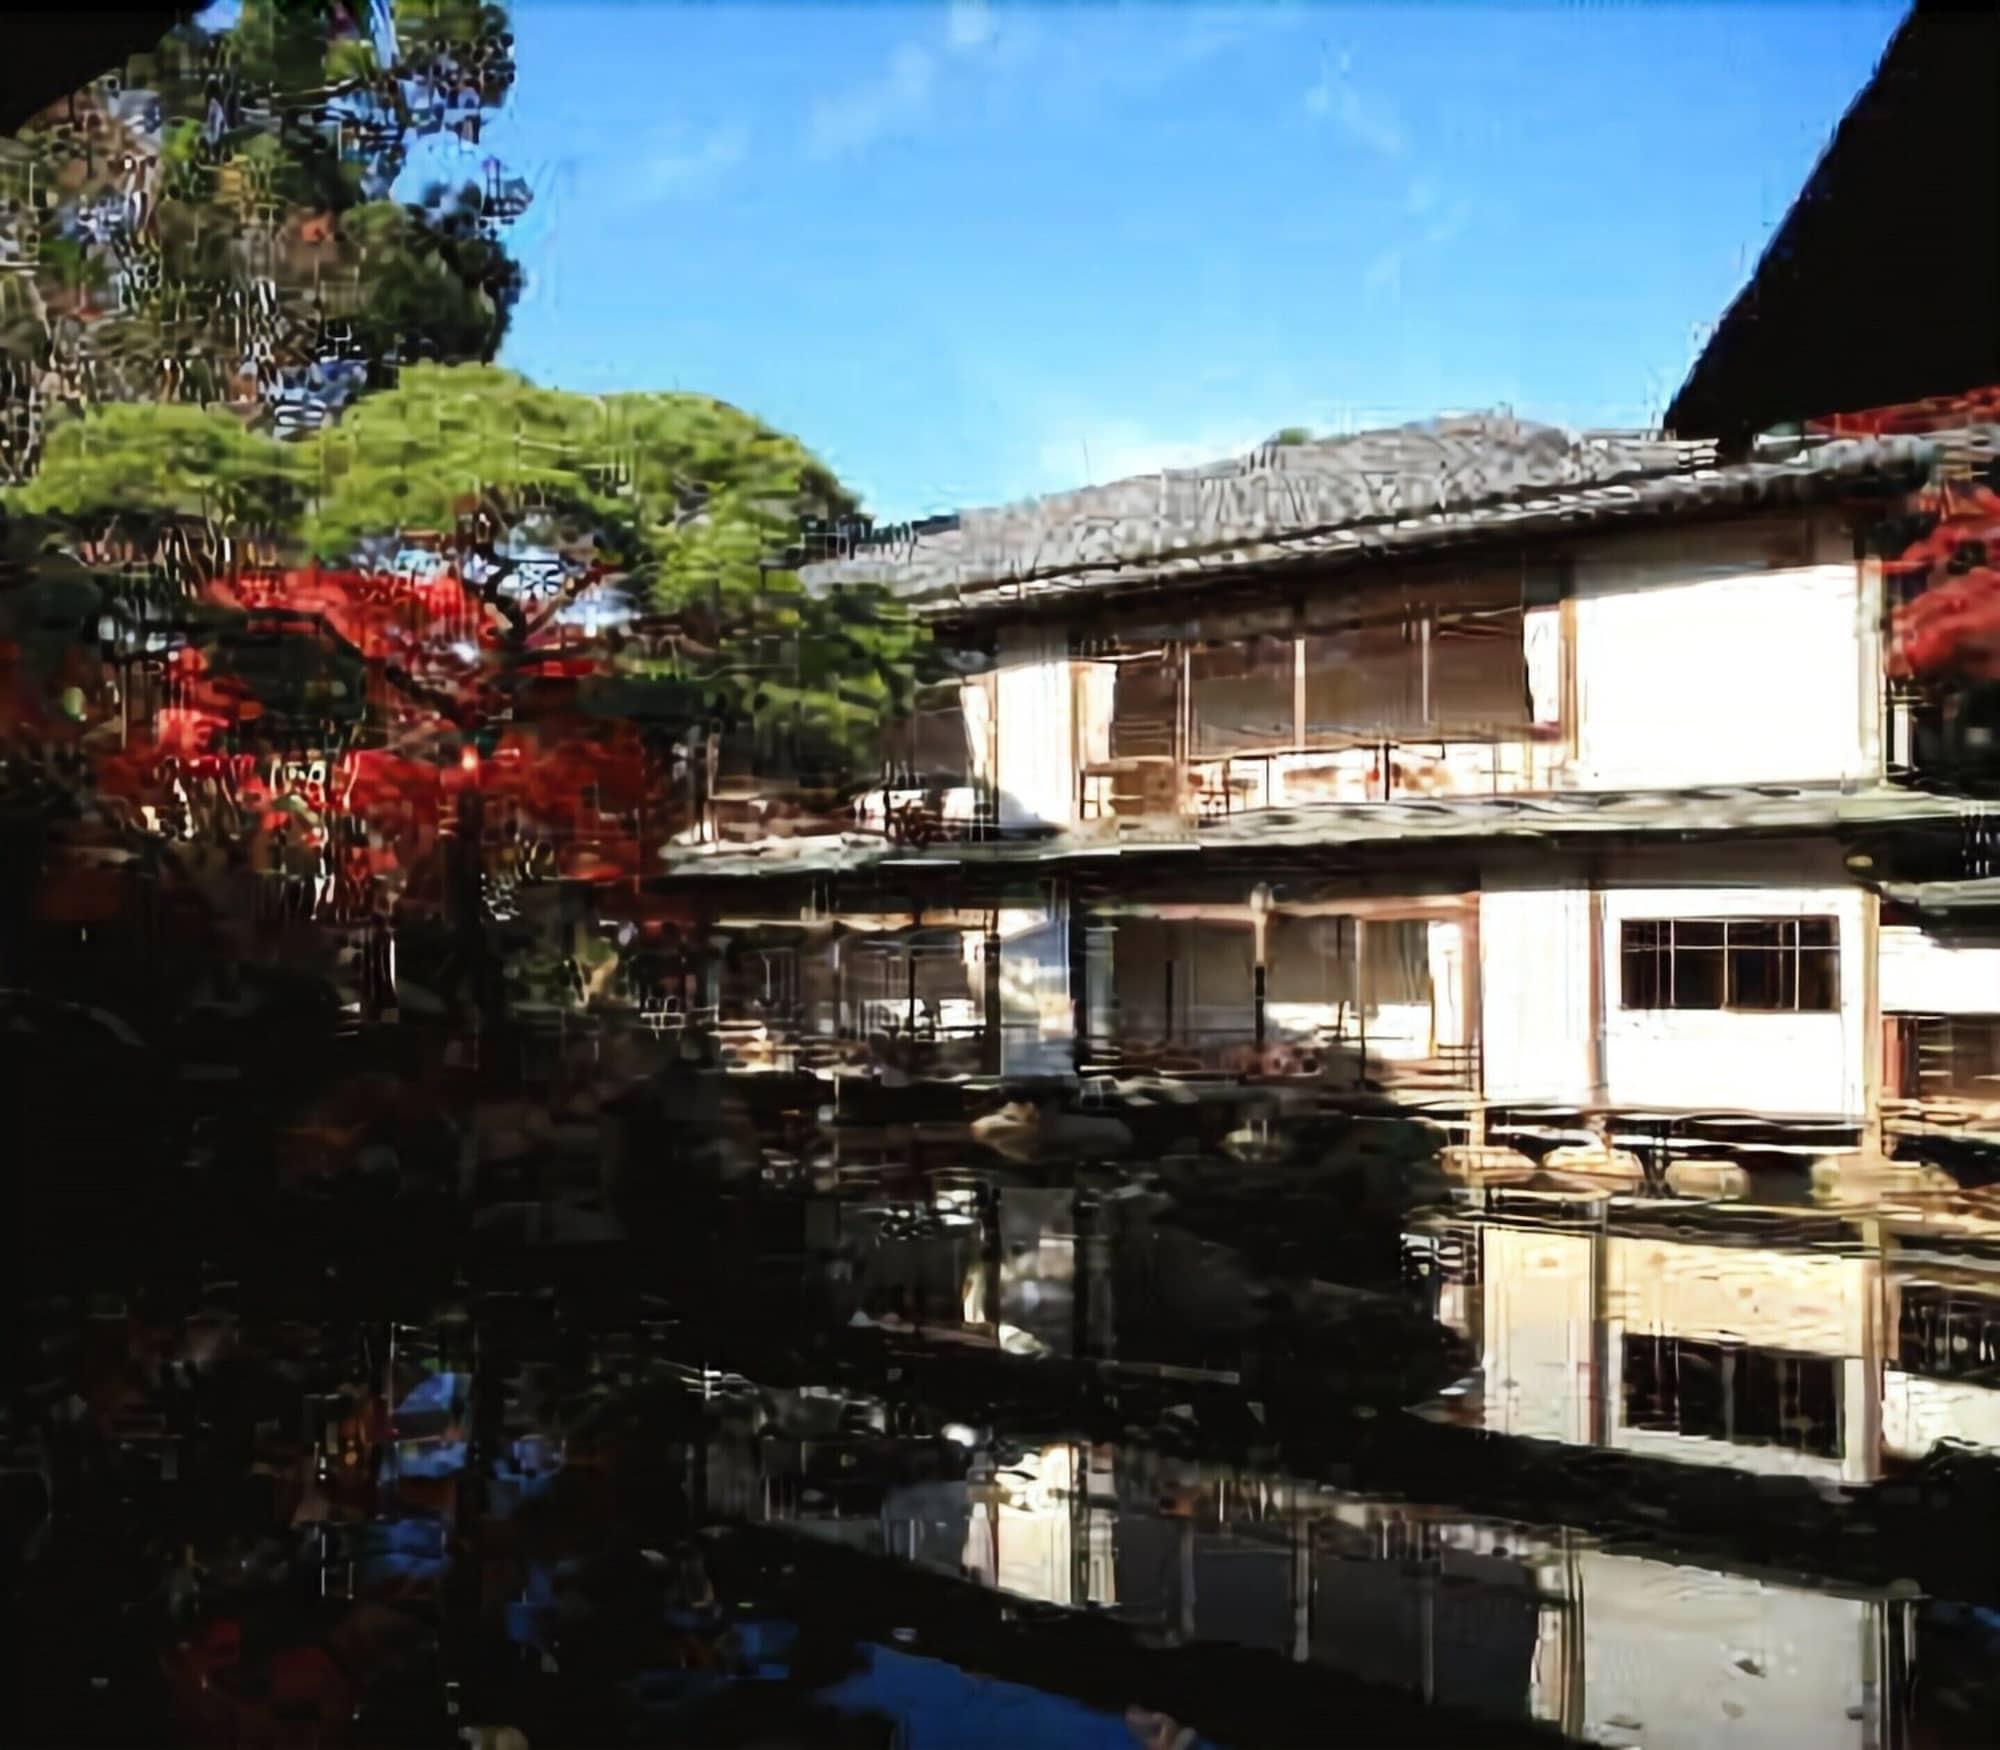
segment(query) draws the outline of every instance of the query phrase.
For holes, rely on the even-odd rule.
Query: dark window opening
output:
[[[1768,1445],[1828,1459],[1841,1456],[1842,1415],[1839,1362],[1833,1358],[1660,1335],[1626,1335],[1623,1350],[1623,1409],[1627,1427],[1747,1445]]]
[[[1113,759],[1170,758],[1175,752],[1175,728],[1178,711],[1178,658],[1155,656],[1119,661],[1114,684],[1110,748]]]
[[[1836,1012],[1840,1006],[1837,921],[1828,917],[1787,918],[1627,920],[1621,930],[1621,1006],[1628,1009],[1677,1009],[1806,1012]]]
[[[1896,1355],[1898,1366],[1904,1371],[1942,1380],[2000,1380],[2000,1301],[1953,1291],[1939,1284],[1905,1284],[1900,1291]]]

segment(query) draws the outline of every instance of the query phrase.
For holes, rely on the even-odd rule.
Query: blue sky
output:
[[[540,382],[579,390],[686,387],[721,396],[802,437],[886,518],[911,517],[1231,454],[1288,423],[1340,430],[1497,404],[1574,426],[1630,426],[1654,421],[1769,235],[1901,16],[1898,5],[1326,6],[686,5],[513,0],[519,83],[485,143],[538,192],[514,242],[530,278],[502,359]]]

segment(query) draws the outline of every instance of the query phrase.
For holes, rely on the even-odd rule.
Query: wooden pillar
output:
[[[1090,1000],[1092,983],[1091,972],[1090,931],[1079,887],[1071,882],[1064,907],[1072,1027],[1071,1058],[1073,1070],[1080,1075],[1090,1060],[1091,1050]]]
[[[1352,922],[1355,959],[1354,987],[1359,1079],[1364,1085],[1368,1078],[1367,1061],[1367,1021],[1369,990],[1367,971],[1367,919],[1357,915]]]
[[[1604,959],[1605,912],[1603,888],[1595,867],[1590,871],[1587,913],[1588,944],[1589,1102],[1593,1112],[1603,1112],[1608,1102],[1605,1031],[1606,1019],[1606,985]]]
[[[1195,1530],[1193,1512],[1191,1508],[1180,1522],[1178,1625],[1180,1640],[1192,1643],[1196,1634],[1196,1591]]]
[[[1880,962],[1881,944],[1879,896],[1871,891],[1861,893],[1861,972],[1860,1025],[1862,1038],[1860,1151],[1864,1158],[1879,1158],[1885,1147],[1883,1116],[1884,1066],[1884,1027],[1880,995]]]
[[[983,949],[984,1023],[982,1044],[985,1073],[996,1076],[1003,1073],[1005,1061],[1004,1044],[1004,1015],[1001,973],[1001,944],[998,909],[988,910]]]
[[[1292,1538],[1292,1596],[1293,1634],[1291,1655],[1294,1662],[1306,1663],[1311,1657],[1311,1627],[1313,1591],[1311,1524],[1301,1509],[1297,1482],[1288,1484]]]
[[[1461,970],[1465,1023],[1470,1035],[1472,1095],[1468,1110],[1467,1143],[1475,1148],[1487,1146],[1487,1117],[1484,1052],[1483,973],[1480,902],[1476,894],[1462,924],[1463,965]]]

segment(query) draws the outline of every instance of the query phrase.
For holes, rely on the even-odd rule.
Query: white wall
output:
[[[1767,1584],[1744,1577],[1588,1551],[1579,1557],[1584,1619],[1584,1737],[1599,1744],[1644,1746],[1646,1750],[1706,1750],[1710,1747],[1835,1750],[1878,1742],[1870,1717],[1864,1648],[1874,1631],[1873,1604]]]
[[[1479,896],[1480,1022],[1486,1098],[1498,1102],[1583,1104],[1590,1095],[1589,894],[1578,887],[1528,889],[1488,888]]]
[[[2000,948],[1961,947],[1943,943],[1912,926],[1891,926],[1881,930],[1880,971],[1881,1006],[1884,1012],[1947,1015],[1990,1015],[2000,1013]]]
[[[1429,927],[1428,950],[1432,992],[1431,1030],[1435,1048],[1441,1051],[1470,1044],[1471,1037],[1466,1010],[1466,947],[1464,926],[1451,920],[1433,920]]]
[[[1865,1109],[1865,1056],[1863,931],[1866,897],[1855,888],[1683,888],[1613,890],[1604,895],[1605,1072],[1607,1099],[1616,1106],[1714,1109],[1859,1120]],[[1762,1013],[1703,1010],[1629,1010],[1622,1008],[1621,924],[1626,919],[1830,915],[1839,920],[1841,1009],[1835,1013]]]
[[[1003,1074],[1014,1076],[1063,1076],[1074,1072],[1074,1016],[1069,985],[1070,962],[1067,912],[1059,910],[1038,915],[1014,913],[1011,934],[1004,914],[1000,949],[1001,1063]]]
[[[996,682],[997,748],[996,779],[1000,792],[1001,826],[1068,825],[1076,813],[1072,685],[1065,629],[1031,626],[1005,629],[1000,633]]]
[[[1992,1452],[2000,1452],[2000,1390],[1954,1381],[1938,1380],[1889,1368],[1884,1374],[1882,1413],[1882,1441],[1886,1453],[1908,1459],[1920,1459],[1942,1440],[1966,1441]]]
[[[1606,1315],[1632,1334],[1651,1333],[1714,1341],[1737,1341],[1759,1347],[1837,1358],[1861,1353],[1873,1300],[1879,1292],[1879,1267],[1871,1257],[1721,1246],[1628,1236],[1612,1236],[1606,1249]]]
[[[1579,734],[1575,783],[1586,788],[1672,788],[1717,783],[1859,779],[1878,775],[1871,724],[1878,681],[1875,630],[1863,622],[1860,567],[1851,562],[1701,576],[1701,567],[1648,546],[1642,558],[1620,557],[1616,548],[1578,561],[1575,609]]]
[[[1607,1241],[1605,1267],[1607,1443],[1617,1448],[1684,1463],[1711,1465],[1757,1473],[1861,1482],[1873,1479],[1879,1469],[1871,1401],[1874,1383],[1864,1357],[1868,1325],[1881,1292],[1879,1264],[1873,1258],[1726,1247],[1620,1236]],[[1625,1425],[1623,1339],[1649,1333],[1830,1357],[1840,1362],[1841,1453],[1831,1458],[1772,1445],[1739,1443]]]
[[[1584,1445],[1591,1439],[1592,1345],[1594,1309],[1593,1238],[1488,1224],[1478,1231],[1482,1254],[1482,1425],[1491,1432]]]

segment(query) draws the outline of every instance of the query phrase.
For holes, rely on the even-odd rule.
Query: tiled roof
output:
[[[1631,436],[1577,435],[1503,415],[1478,415],[1299,445],[1269,446],[1234,462],[1139,477],[1004,508],[967,512],[953,526],[804,568],[810,589],[864,582],[883,584],[924,612],[941,613],[1008,607],[1080,592],[1136,588],[1251,568],[1416,550],[1472,540],[1543,535],[1628,520],[1795,503],[1848,491],[1894,489],[1926,477],[1943,436],[1831,439],[1724,464],[1711,445]],[[1992,430],[1959,435],[1993,446]]]
[[[1192,852],[1255,854],[1264,852],[1452,843],[1465,846],[1529,840],[1553,847],[1564,840],[1657,834],[1677,840],[1708,835],[1831,833],[1950,822],[1963,818],[1968,805],[1959,799],[1886,786],[1869,788],[1718,785],[1694,790],[1314,804],[1252,811],[1203,827],[1143,826],[1115,837],[1082,830],[918,852],[877,836],[849,833],[806,836],[676,852],[663,878],[668,882],[933,869],[1104,867],[1117,858],[1182,859]]]

